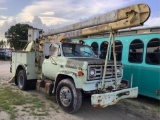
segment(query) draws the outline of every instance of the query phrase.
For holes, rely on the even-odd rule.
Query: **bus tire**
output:
[[[27,78],[25,70],[20,70],[18,73],[17,79],[18,85],[18,87],[22,90],[26,90],[27,88]]]
[[[82,95],[81,90],[76,89],[73,83],[70,79],[63,79],[58,85],[56,91],[56,97],[58,104],[62,109],[63,110],[68,113],[73,113],[79,110],[81,106],[82,102]]]

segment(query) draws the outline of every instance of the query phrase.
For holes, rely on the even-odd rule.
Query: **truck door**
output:
[[[58,43],[54,43],[49,46],[49,51],[50,53],[49,58],[45,58],[45,59],[42,65],[42,72],[45,77],[51,79],[55,80],[55,78],[57,74],[57,73],[59,70],[59,63],[60,59],[59,61],[60,57],[59,58],[60,54],[60,48]]]

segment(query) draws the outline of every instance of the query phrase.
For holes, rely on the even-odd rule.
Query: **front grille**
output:
[[[88,68],[88,80],[95,80],[102,79],[103,75],[103,73],[104,65],[89,65]],[[106,79],[108,79],[115,78],[115,74],[114,65],[108,65],[106,69],[105,78]],[[95,75],[94,76],[90,76],[90,70],[93,69],[95,70]],[[117,78],[120,78],[122,75],[121,71],[122,72],[121,70],[120,73],[117,74]],[[120,69],[122,66],[121,65],[117,65],[117,69]]]

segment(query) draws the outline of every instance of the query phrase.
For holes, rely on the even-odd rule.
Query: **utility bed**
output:
[[[35,72],[35,52],[31,52],[19,51],[15,51],[13,52],[12,53],[12,67],[11,72],[15,74],[17,69],[19,66],[19,65],[23,65],[21,66],[26,67],[26,69],[25,67],[26,71],[27,79],[37,79],[37,74]],[[29,71],[31,72],[28,72]]]

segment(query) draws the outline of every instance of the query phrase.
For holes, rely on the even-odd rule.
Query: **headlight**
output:
[[[118,68],[117,70],[117,74],[121,74],[121,68]]]
[[[95,74],[95,69],[90,69],[90,74],[89,72],[90,76],[94,76]]]

